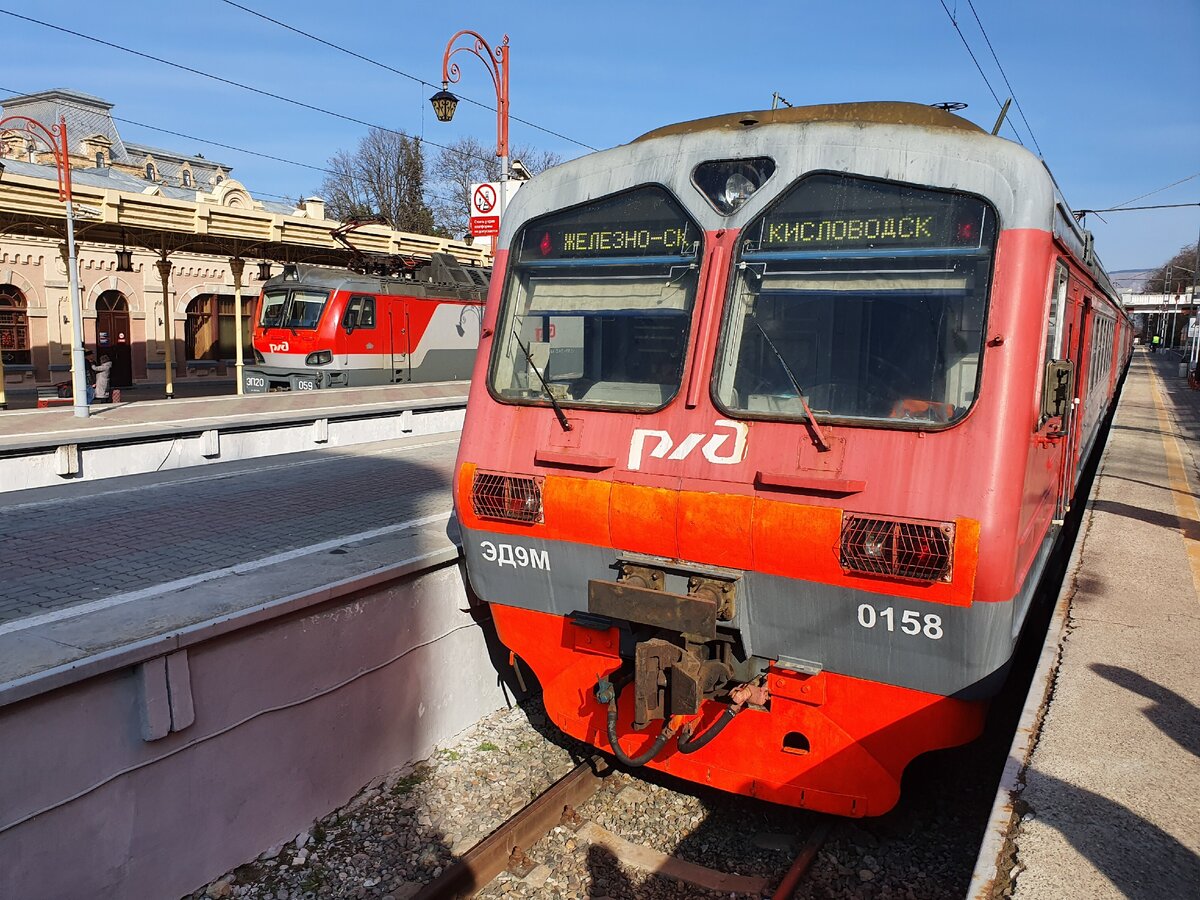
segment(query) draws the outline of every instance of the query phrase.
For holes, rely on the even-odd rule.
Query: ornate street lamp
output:
[[[74,416],[85,418],[89,415],[82,329],[82,316],[79,289],[79,275],[74,233],[74,213],[72,201],[70,162],[65,117],[61,116],[58,124],[47,127],[38,121],[25,116],[14,115],[0,119],[0,131],[10,122],[22,122],[21,126],[30,136],[44,140],[51,148],[57,172],[60,200],[64,202],[67,226],[67,246],[72,337],[72,379]]]
[[[125,236],[123,231],[122,236],[122,247],[116,251],[117,262],[116,267],[116,271],[121,272],[133,272],[132,253],[126,246]]]
[[[479,58],[486,66],[493,81],[497,97],[497,156],[501,161],[501,181],[507,181],[509,176],[508,118],[509,100],[508,94],[509,80],[509,38],[506,34],[500,46],[494,50],[478,33],[468,30],[460,30],[448,41],[443,60],[443,89],[429,98],[439,121],[447,122],[451,120],[459,99],[448,91],[448,85],[460,81],[461,73],[457,63],[450,62],[451,57],[459,52],[467,52]],[[455,42],[463,35],[473,39],[473,44],[454,47]]]
[[[447,90],[448,83],[443,81],[443,89],[430,98],[438,120],[442,122],[451,122],[458,103],[458,98],[452,93]]]

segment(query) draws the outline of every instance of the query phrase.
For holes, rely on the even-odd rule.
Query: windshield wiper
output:
[[[789,381],[796,392],[806,414],[806,420],[810,425],[815,440],[822,449],[828,451],[830,447],[830,443],[822,430],[806,400],[804,393],[791,369],[778,349],[762,327],[756,317],[752,317],[755,325],[784,371]]]
[[[523,343],[514,327],[513,336],[524,355],[529,365],[536,374],[546,396],[551,404],[563,432],[572,430],[572,426],[566,417],[561,407],[549,388],[543,374],[534,362],[530,351],[527,346]]]

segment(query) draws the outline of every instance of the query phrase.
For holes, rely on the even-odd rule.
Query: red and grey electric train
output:
[[[254,365],[243,369],[244,389],[249,393],[288,390],[301,391],[391,383],[455,380],[468,378],[472,370],[480,332],[483,304],[489,286],[487,270],[462,265],[450,254],[434,253],[426,264],[415,266],[410,277],[395,278],[292,266],[265,283],[257,305],[253,330]]]
[[[1040,159],[948,112],[908,103],[864,103],[765,111],[686,122],[550,170],[523,188],[506,214],[458,458],[455,493],[471,586],[490,605],[500,638],[541,680],[546,710],[559,728],[630,763],[766,800],[850,816],[881,815],[897,802],[903,770],[918,753],[965,743],[980,734],[988,699],[1003,680],[1034,591],[1131,352],[1130,323],[1091,248]]]

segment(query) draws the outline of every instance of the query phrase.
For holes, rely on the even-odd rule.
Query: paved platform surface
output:
[[[286,392],[92,405],[88,418],[76,417],[71,406],[49,408],[0,411],[0,453],[69,442],[82,443],[131,439],[143,436],[199,431],[207,427],[231,427],[287,421],[298,416],[348,417],[368,415],[392,409],[465,403],[469,382],[437,382],[419,384],[389,385],[308,392]]]
[[[1023,817],[1014,834],[1017,857],[1015,900],[1050,900],[1054,898],[1200,898],[1200,507],[1200,392],[1192,392],[1178,375],[1178,356],[1136,349],[1094,492],[1070,602],[1069,626],[1053,691],[1019,799]]]
[[[230,616],[325,588],[395,576],[396,564],[409,560],[456,557],[449,486],[459,435],[453,433],[294,454],[268,461],[250,461],[0,495],[0,687],[0,691],[49,669],[58,669],[202,622]]]

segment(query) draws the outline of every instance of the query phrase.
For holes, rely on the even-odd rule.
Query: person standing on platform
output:
[[[1156,353],[1159,347],[1161,340],[1160,336],[1156,334],[1152,337],[1151,344],[1151,351]]]
[[[111,402],[110,391],[110,374],[113,364],[108,355],[101,355],[99,364],[94,367],[95,382],[94,398],[96,402],[105,403]]]
[[[87,405],[91,405],[95,398],[96,370],[94,359],[94,354],[92,350],[84,350],[84,361]]]

